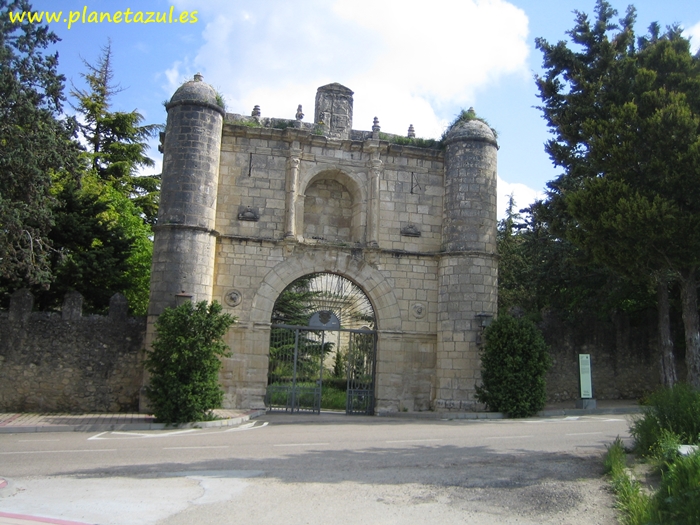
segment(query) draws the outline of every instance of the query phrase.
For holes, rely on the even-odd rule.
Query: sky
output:
[[[542,197],[547,183],[561,173],[551,162],[543,147],[550,136],[539,106],[534,78],[542,72],[542,54],[535,46],[536,37],[552,43],[568,39],[567,33],[574,25],[574,10],[594,16],[595,0],[436,0],[432,2],[409,0],[105,0],[33,0],[34,11],[62,12],[62,18],[74,23],[54,22],[49,25],[61,40],[51,49],[59,53],[59,71],[67,77],[67,90],[83,87],[84,60],[95,65],[104,46],[111,42],[115,82],[123,89],[114,97],[112,110],[141,112],[147,123],[164,124],[167,116],[163,105],[181,84],[198,72],[225,97],[228,112],[249,115],[254,105],[260,105],[263,117],[292,118],[301,103],[308,122],[313,120],[316,88],[337,81],[354,91],[353,129],[370,130],[376,115],[383,132],[405,135],[411,123],[418,137],[437,139],[460,110],[472,107],[498,132],[499,218],[503,216],[508,196],[512,194],[519,209]],[[681,25],[696,51],[700,46],[700,2],[685,0],[636,0],[638,36],[644,33],[651,22]],[[163,23],[136,23],[132,14],[129,23],[117,23],[89,23],[89,13],[124,13],[137,11],[169,14],[179,22]],[[150,152],[159,173],[162,159],[154,139]],[[611,4],[623,17],[629,3],[612,0]]]

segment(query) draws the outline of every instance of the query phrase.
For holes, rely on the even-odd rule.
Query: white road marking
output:
[[[175,450],[196,449],[218,449],[229,448],[229,446],[183,446],[179,447],[163,447],[163,450]]]
[[[209,429],[213,431],[206,434],[202,432],[204,429],[197,428],[155,433],[132,432],[120,431],[102,432],[91,437],[87,440],[109,440],[142,439],[165,438],[174,436],[193,435],[193,433],[199,433],[196,435],[203,435],[214,434],[217,430],[221,432],[236,432],[261,428],[266,427],[269,422],[264,422],[259,425],[255,422],[250,422],[234,428],[219,429]]]
[[[275,447],[290,447],[307,446],[328,445],[331,443],[292,443],[290,444],[277,444],[272,446]]]
[[[398,440],[384,441],[387,443],[403,443],[422,442],[428,442],[441,441],[444,439],[414,439],[412,440]]]
[[[129,439],[144,438],[148,439],[153,438],[161,438],[175,436],[180,436],[184,434],[201,431],[201,429],[185,429],[185,430],[157,433],[159,434],[148,434],[137,432],[125,432],[121,431],[103,432],[89,438],[88,440],[121,439]],[[127,436],[125,437],[110,437],[114,435],[121,436]],[[107,433],[109,437],[103,437]]]
[[[535,437],[532,435],[521,435],[517,436],[494,436],[485,438],[483,438],[488,440],[495,439],[519,439],[530,438]]]
[[[594,435],[599,435],[604,433],[602,432],[588,432],[586,433],[569,433],[564,435],[567,436],[575,436]]]
[[[263,428],[268,425],[268,422],[264,422],[260,425],[256,426],[256,422],[255,422],[247,424],[241,426],[225,430],[223,431],[226,432],[235,432],[239,431],[252,430],[256,429]]]
[[[61,440],[57,439],[47,439],[45,440],[38,439],[34,440],[18,440],[18,442],[57,442]]]
[[[29,454],[42,454],[65,453],[71,453],[94,452],[113,452],[118,449],[78,449],[76,450],[61,450],[39,451],[28,451],[6,452],[0,452],[0,455]]]

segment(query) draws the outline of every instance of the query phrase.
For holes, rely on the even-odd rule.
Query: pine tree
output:
[[[96,65],[83,61],[88,73],[81,74],[87,84],[87,89],[73,88],[71,94],[77,101],[76,109],[81,117],[80,132],[86,144],[90,167],[102,181],[109,184],[132,200],[149,224],[154,224],[157,216],[160,176],[142,176],[137,173],[140,168],[153,166],[155,162],[147,156],[148,145],[147,141],[160,129],[159,125],[141,125],[144,117],[136,111],[127,112],[111,110],[111,98],[122,90],[113,83],[112,53],[111,42],[104,47]]]
[[[634,31],[635,11],[631,7],[618,25],[612,21],[616,14],[607,1],[599,0],[596,6],[597,18],[592,22],[585,14],[577,13],[576,25],[569,34],[577,50],[569,49],[564,41],[552,46],[540,38],[536,42],[544,55],[545,75],[538,80],[543,113],[555,137],[547,143],[547,150],[555,164],[564,168],[564,174],[550,184],[547,202],[552,229],[585,250],[598,262],[626,276],[655,283],[658,289],[664,382],[668,384],[674,381],[668,324],[667,289],[669,277],[680,282],[686,345],[686,360],[689,382],[700,389],[700,326],[697,307],[697,270],[700,263],[700,187],[697,170],[700,160],[700,59],[691,55],[688,41],[675,26],[661,36],[658,25],[652,24],[648,36],[635,41]]]
[[[32,10],[27,0],[0,0],[0,152],[0,273],[0,293],[6,294],[22,286],[48,286],[51,281],[50,255],[52,250],[49,234],[54,222],[53,208],[56,202],[51,192],[52,176],[59,173],[75,173],[78,168],[78,147],[70,140],[74,129],[72,121],[62,119],[64,77],[57,72],[57,55],[46,54],[46,49],[59,39],[45,26],[28,22],[12,23],[8,13]]]

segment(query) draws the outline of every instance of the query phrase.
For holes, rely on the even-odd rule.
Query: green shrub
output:
[[[648,405],[643,408],[642,416],[631,424],[630,432],[635,440],[635,450],[643,455],[654,455],[658,448],[657,444],[664,438],[664,431],[674,434],[685,444],[700,444],[700,392],[694,390],[688,384],[678,383],[673,387],[660,390],[649,396]]]
[[[211,409],[221,406],[223,395],[218,382],[218,373],[221,365],[220,358],[230,355],[222,338],[236,318],[222,312],[222,307],[216,301],[209,305],[205,301],[194,304],[188,302],[176,308],[166,308],[156,322],[156,337],[145,361],[145,368],[150,374],[150,384],[145,388],[154,415],[160,422],[177,423],[205,420],[210,417]]]
[[[533,323],[524,319],[518,319],[505,315],[495,320],[484,332],[485,344],[482,354],[482,385],[477,387],[477,399],[485,404],[493,411],[505,412],[509,417],[527,417],[535,414],[544,407],[546,399],[546,374],[551,364],[544,338]]]
[[[662,481],[658,491],[655,496],[655,501],[658,512],[658,518],[657,523],[684,525],[696,525],[700,523],[700,451],[691,455],[679,457],[669,464],[667,471],[663,473]]]

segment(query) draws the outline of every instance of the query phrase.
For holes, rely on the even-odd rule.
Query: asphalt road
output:
[[[617,435],[628,439],[628,420],[623,416],[591,416],[520,420],[474,420],[430,421],[325,414],[303,415],[270,414],[236,428],[133,432],[0,434],[0,475],[11,482],[0,499],[0,511],[105,525],[188,524],[389,524],[461,523],[576,524],[616,523],[612,498],[602,477],[602,454]]]

